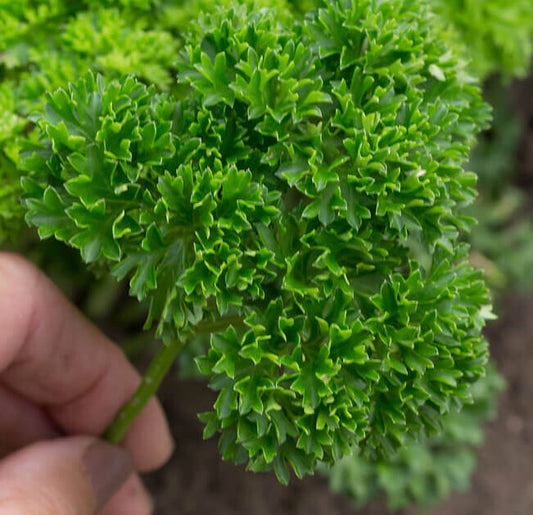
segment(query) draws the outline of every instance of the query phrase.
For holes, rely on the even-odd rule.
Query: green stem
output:
[[[222,331],[226,329],[230,326],[237,327],[244,325],[244,318],[241,316],[225,316],[213,321],[201,322],[196,325],[196,334],[210,334],[214,332]]]
[[[160,385],[184,344],[180,340],[176,340],[170,344],[161,346],[149,366],[143,378],[141,383],[131,398],[123,407],[107,430],[104,435],[104,439],[110,443],[115,444],[119,444],[135,418],[139,415],[150,399],[156,392]]]
[[[177,339],[170,344],[161,346],[149,366],[139,386],[133,395],[120,411],[104,434],[104,439],[110,443],[115,444],[120,443],[135,418],[139,415],[150,399],[157,391],[160,385],[177,356],[184,346],[184,342]],[[244,323],[243,318],[238,316],[229,316],[213,321],[199,323],[196,327],[196,334],[207,334],[224,330],[231,325],[238,327]]]

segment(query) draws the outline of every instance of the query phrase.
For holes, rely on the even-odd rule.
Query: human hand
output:
[[[121,351],[66,300],[56,287],[36,268],[20,257],[12,254],[0,253],[0,457],[0,513],[32,515],[90,515],[145,515],[151,513],[150,500],[134,470],[144,472],[161,466],[169,457],[174,447],[161,405],[153,398],[133,424],[123,442],[124,449],[107,444],[97,439],[138,386],[140,377]]]

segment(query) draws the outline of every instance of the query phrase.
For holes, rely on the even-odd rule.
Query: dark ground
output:
[[[212,407],[214,396],[202,382],[167,380],[160,394],[171,423],[177,446],[172,461],[160,471],[145,479],[156,501],[156,515],[305,515],[379,515],[389,513],[383,502],[374,502],[359,511],[355,510],[347,499],[330,493],[326,481],[319,477],[311,477],[301,481],[294,481],[287,488],[280,485],[273,475],[246,473],[244,469],[222,461],[216,447],[216,440],[202,441],[202,425],[197,421],[196,414]],[[487,332],[491,344],[492,354],[507,382],[507,390],[501,394],[497,419],[487,425],[485,443],[479,453],[478,467],[468,493],[456,494],[430,511],[431,515],[533,515],[533,294],[510,294],[499,301],[500,320],[490,326]],[[519,84],[513,89],[516,110],[527,116],[519,158],[519,175],[516,182],[529,192],[533,191],[533,79]],[[413,515],[419,512],[415,509],[404,509],[396,513],[403,515]]]

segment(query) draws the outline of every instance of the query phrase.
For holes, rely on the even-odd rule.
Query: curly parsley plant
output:
[[[52,236],[78,249],[87,263],[109,268],[118,279],[129,277],[132,295],[151,304],[146,326],[155,325],[163,343],[134,398],[120,413],[106,436],[117,442],[155,389],[180,350],[198,335],[211,334],[209,349],[197,362],[219,396],[212,411],[201,415],[207,437],[218,433],[221,454],[256,471],[274,469],[281,482],[288,483],[291,467],[299,477],[313,472],[318,461],[331,463],[352,452],[388,453],[401,446],[406,434],[415,437],[439,431],[441,416],[470,402],[470,385],[484,374],[488,348],[480,332],[491,309],[481,274],[466,263],[468,248],[457,241],[472,221],[458,213],[474,199],[475,175],[462,170],[476,133],[487,124],[488,112],[479,92],[440,37],[437,22],[420,2],[408,0],[325,0],[301,23],[249,4],[207,13],[193,26],[177,64],[180,99],[161,93],[132,77],[107,83],[90,73],[67,88],[52,93],[38,123],[42,130],[41,142],[27,154],[24,187],[28,221],[37,226],[43,239]]]
[[[472,385],[471,390],[474,401],[460,412],[446,415],[442,418],[442,432],[421,441],[410,442],[395,455],[389,459],[368,460],[358,455],[345,456],[329,469],[322,467],[321,470],[329,476],[329,484],[332,491],[346,495],[352,500],[356,508],[360,508],[373,498],[384,496],[390,509],[395,510],[415,503],[423,509],[427,509],[448,496],[452,490],[466,491],[470,484],[470,478],[476,466],[476,451],[483,441],[483,423],[495,417],[496,411],[496,394],[504,388],[504,382],[492,363],[488,365],[487,375]]]

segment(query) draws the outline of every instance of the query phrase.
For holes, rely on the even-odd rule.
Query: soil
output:
[[[211,408],[214,398],[203,382],[181,381],[171,377],[165,383],[160,395],[170,420],[177,446],[172,460],[162,470],[147,477],[146,482],[154,497],[157,515],[239,515],[243,514],[260,515],[379,515],[389,513],[383,500],[372,502],[361,510],[355,510],[349,500],[329,492],[326,480],[320,477],[309,477],[302,481],[293,480],[288,488],[281,486],[273,475],[248,473],[244,469],[222,461],[216,447],[216,440],[202,440],[202,427],[196,417],[197,413]],[[501,394],[497,419],[487,425],[485,443],[479,452],[478,468],[472,479],[472,484],[468,493],[457,493],[428,512],[435,515],[533,515],[533,294],[509,294],[499,302],[500,319],[487,329],[493,356],[507,382],[507,390]],[[524,133],[518,158],[519,173],[515,183],[530,193],[529,198],[533,199],[533,112],[533,78],[516,84],[513,88],[515,109],[524,117]],[[420,512],[414,507],[395,512],[402,515],[414,515]]]

